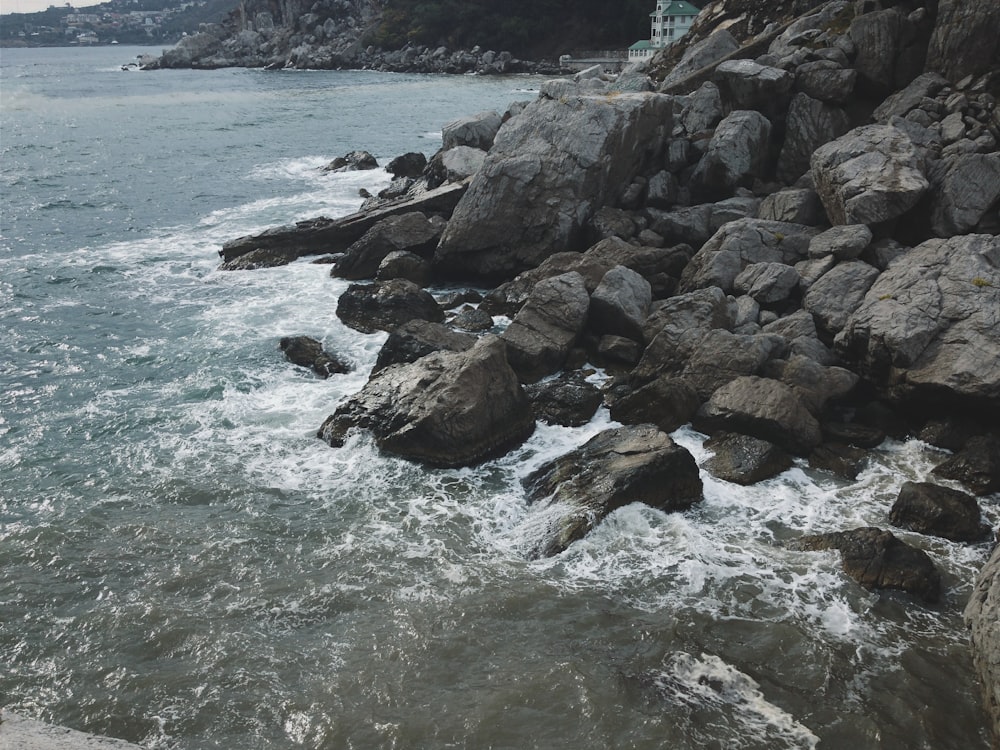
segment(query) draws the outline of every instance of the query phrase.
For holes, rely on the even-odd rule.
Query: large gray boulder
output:
[[[913,208],[929,187],[922,156],[906,134],[892,126],[870,125],[857,128],[816,150],[811,157],[811,175],[832,224],[875,224],[896,218]]]
[[[932,189],[931,216],[933,233],[941,238],[972,231],[992,207],[1000,201],[1000,152],[987,154],[967,154],[944,160],[931,174]]]
[[[817,148],[833,140],[847,132],[850,126],[849,118],[842,108],[837,105],[813,98],[804,93],[798,93],[792,99],[787,116],[786,135],[778,161],[777,170],[777,178],[787,183],[792,183],[809,170],[811,157]]]
[[[0,716],[0,746],[5,750],[140,750],[141,746],[124,740],[90,734],[65,727],[52,725],[24,717],[5,709]]]
[[[782,263],[791,265],[807,257],[808,246],[813,236],[819,233],[818,229],[795,224],[754,219],[740,219],[726,224],[715,233],[694,256],[682,274],[680,288],[685,292],[716,285],[727,293],[733,293],[735,280],[748,265],[759,263]]]
[[[659,86],[659,90],[664,91],[690,75],[722,59],[739,48],[740,44],[732,34],[726,29],[719,29],[703,40],[687,48],[681,59],[666,76]]]
[[[983,523],[981,509],[974,497],[960,491],[926,482],[904,482],[890,512],[890,522],[895,526],[917,532],[942,537],[953,541],[966,542],[983,541],[990,534],[991,528]]]
[[[800,65],[795,72],[795,89],[812,98],[831,103],[843,104],[848,101],[854,89],[857,73],[853,68],[843,68],[837,62],[830,60],[817,60]]]
[[[389,331],[413,319],[420,319],[439,323],[444,321],[444,312],[430,294],[409,280],[399,278],[367,284],[353,284],[338,298],[336,314],[346,325],[364,333],[373,333],[377,331]]]
[[[926,70],[938,72],[950,80],[957,81],[966,76],[996,71],[1000,60],[1000,36],[996,33],[1000,25],[1000,4],[993,2],[973,2],[969,0],[938,0],[937,17],[927,54]]]
[[[353,280],[370,279],[375,277],[379,266],[386,256],[395,251],[407,251],[420,255],[428,255],[434,251],[443,229],[443,222],[439,219],[431,218],[420,212],[411,212],[386,218],[376,224],[359,239],[348,247],[345,253],[336,260],[331,271],[332,276]]]
[[[390,332],[389,336],[380,350],[372,374],[393,364],[409,363],[434,352],[443,350],[450,351],[466,351],[475,344],[476,338],[472,335],[454,330],[442,324],[420,319],[415,319],[404,323]]]
[[[586,324],[590,300],[583,277],[578,272],[569,272],[540,282],[534,286],[526,302],[501,336],[507,347],[510,364],[524,382],[533,382],[560,369],[571,349],[576,343]]]
[[[772,123],[763,115],[754,110],[736,110],[723,119],[717,127],[705,153],[696,167],[691,179],[692,196],[699,201],[719,200],[730,196],[736,187],[751,184],[754,178],[762,175],[766,160]]]
[[[894,88],[894,77],[897,57],[902,43],[903,28],[905,17],[895,8],[857,15],[850,25],[848,35],[855,48],[854,67],[858,74],[859,85],[869,92],[884,95]]]
[[[736,59],[723,62],[716,67],[713,78],[719,87],[723,99],[731,110],[757,110],[776,114],[782,110],[787,103],[791,89],[795,81],[795,76],[784,69],[762,65],[754,61],[745,59]]]
[[[711,438],[705,443],[705,447],[714,451],[714,455],[705,462],[704,468],[719,479],[741,485],[750,485],[775,476],[788,469],[794,464],[790,455],[770,442],[745,435],[723,433]]]
[[[997,546],[979,574],[964,613],[964,619],[970,631],[973,657],[982,685],[984,705],[990,717],[995,742],[1000,742],[1000,546]]]
[[[769,262],[749,264],[734,280],[734,290],[739,293],[747,295],[763,306],[772,305],[786,301],[798,286],[800,278],[799,274],[794,267],[783,263]]]
[[[791,386],[776,380],[754,376],[744,376],[734,380],[715,391],[707,403],[699,410],[694,422],[696,428],[709,432],[731,432],[753,436],[773,443],[795,455],[806,455],[823,441],[820,425]]]
[[[500,115],[494,111],[485,111],[449,122],[442,129],[442,146],[445,151],[453,148],[463,146],[485,151],[489,151],[500,128],[502,123]]]
[[[465,352],[436,352],[409,364],[392,365],[375,374],[361,391],[348,399],[320,428],[319,436],[335,447],[341,445],[348,430],[355,427],[371,430],[381,450],[434,466],[451,467],[472,465],[517,446],[530,436],[534,428],[534,418],[530,403],[514,372],[507,363],[504,344],[495,336],[486,336]]]
[[[638,341],[642,340],[643,327],[647,317],[652,299],[651,287],[648,281],[632,269],[620,265],[608,270],[591,296],[589,312],[590,320],[589,326],[595,333],[618,335]]]
[[[452,215],[435,254],[435,262],[442,273],[483,278],[510,278],[521,271],[538,266],[548,255],[577,248],[589,219],[600,208],[618,197],[622,185],[626,185],[661,151],[672,126],[673,103],[670,97],[648,93],[601,97],[574,97],[563,100],[539,98],[502,126],[485,161]]]
[[[920,393],[991,403],[994,409],[1000,396],[1000,238],[990,235],[968,235],[944,239],[930,239],[897,259],[872,285],[858,310],[851,316],[835,341],[837,352],[856,365],[865,377],[900,397]]]
[[[813,314],[819,327],[831,335],[835,335],[841,331],[848,319],[858,308],[879,275],[879,270],[859,259],[838,264],[811,285],[803,300],[803,308]]]
[[[702,499],[702,484],[696,462],[690,453],[653,425],[646,424],[606,430],[593,438],[580,448],[542,466],[522,480],[541,527],[539,537],[529,555],[533,557],[545,557],[561,553],[573,542],[583,537],[612,511],[634,502],[640,502],[665,511],[682,511]]]
[[[701,341],[711,330],[730,328],[733,322],[730,308],[725,293],[716,286],[676,296],[657,305],[648,318],[643,338],[648,344],[642,360],[633,374],[639,381],[648,381],[664,373],[664,362],[682,363],[687,360]]]

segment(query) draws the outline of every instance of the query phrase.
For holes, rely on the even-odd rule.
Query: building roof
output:
[[[653,49],[653,46],[649,40],[640,40],[632,45],[627,49],[632,50],[636,50]]]
[[[700,12],[698,8],[689,3],[684,0],[668,0],[664,4],[662,13],[652,12],[650,16],[664,15],[665,16],[679,16],[696,15]]]

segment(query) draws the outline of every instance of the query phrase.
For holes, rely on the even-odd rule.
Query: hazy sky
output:
[[[51,4],[60,5],[64,4],[65,0],[0,0],[0,14],[19,13],[30,13],[46,10]],[[76,3],[74,7],[84,7],[98,4],[99,0],[91,0],[93,1],[82,3]]]

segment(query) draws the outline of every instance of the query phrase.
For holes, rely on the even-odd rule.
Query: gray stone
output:
[[[986,154],[968,154],[945,160],[942,169],[932,172],[931,213],[933,233],[941,238],[972,231],[1000,199],[1000,153]]]
[[[849,317],[861,306],[866,294],[879,276],[879,270],[859,260],[838,264],[811,285],[803,300],[803,308],[812,314],[821,328],[832,336],[839,333],[844,327]]]
[[[722,329],[714,329],[707,332],[692,349],[690,356],[682,360],[677,357],[667,358],[659,363],[661,373],[668,374],[679,371],[681,377],[692,385],[701,399],[708,399],[715,391],[738,377],[761,374],[766,364],[773,359],[785,356],[787,352],[787,342],[783,337],[770,335],[754,335],[738,334]],[[651,362],[644,357],[644,364]]]
[[[335,356],[325,351],[320,341],[306,336],[281,337],[279,345],[287,360],[297,365],[310,368],[317,374],[324,378],[328,377],[333,374],[339,374],[349,372],[350,368]]]
[[[983,522],[980,506],[974,497],[960,491],[926,482],[904,482],[890,512],[889,519],[894,526],[959,542],[974,542],[983,540],[990,534],[991,528]]]
[[[537,419],[552,424],[574,427],[586,424],[593,418],[602,403],[602,395],[599,389],[587,381],[577,372],[565,376],[549,379],[525,387]]]
[[[599,334],[613,334],[641,341],[643,328],[652,300],[651,286],[647,280],[633,270],[620,265],[609,270],[605,275],[591,296],[589,312],[589,328]]]
[[[487,335],[466,352],[435,352],[412,363],[389,366],[374,375],[360,392],[349,398],[320,428],[319,436],[335,447],[341,445],[348,430],[358,428],[370,430],[381,450],[434,466],[453,467],[473,465],[519,445],[534,431],[534,418],[530,403],[505,357],[505,347],[497,337]]]
[[[529,104],[521,114],[507,121],[501,128],[483,166],[456,207],[442,237],[434,258],[441,272],[486,278],[509,278],[524,270],[537,266],[549,255],[574,248],[593,213],[617,197],[622,185],[627,185],[662,150],[672,126],[672,98],[654,94],[624,94],[614,97],[572,97],[562,101],[541,98]]]
[[[798,93],[792,99],[787,116],[786,135],[778,161],[777,170],[777,178],[787,183],[792,183],[809,170],[811,157],[817,148],[832,141],[847,132],[850,125],[848,116],[839,106],[815,99],[803,93]]]
[[[389,253],[382,261],[379,266],[376,275],[376,280],[386,280],[398,278],[406,279],[422,287],[429,283],[431,275],[431,266],[428,260],[414,253],[408,251],[398,250]]]
[[[853,93],[857,74],[854,69],[844,67],[835,62],[827,60],[818,60],[800,65],[795,72],[795,85],[796,89],[814,99],[836,104],[843,104],[847,102]]]
[[[442,223],[418,211],[386,218],[376,224],[359,239],[348,247],[346,252],[335,261],[331,275],[352,280],[374,278],[383,260],[393,251],[406,251],[420,255],[427,255],[433,252],[440,237],[443,227]]]
[[[24,717],[4,708],[0,721],[0,746],[7,750],[140,750],[140,745],[118,739],[90,734],[59,726],[51,725]]]
[[[691,135],[715,128],[721,120],[724,115],[719,87],[714,83],[709,81],[704,84],[686,98],[686,103],[680,115],[680,122],[686,132]]]
[[[529,556],[544,557],[561,553],[573,542],[582,538],[612,511],[634,502],[640,502],[665,511],[685,510],[702,499],[702,485],[697,465],[689,452],[673,442],[669,436],[652,425],[636,425],[607,430],[597,435],[580,448],[544,465],[524,479],[523,483],[535,516],[542,528]]]
[[[929,183],[923,172],[923,160],[911,140],[903,133],[895,128],[879,125],[870,125],[858,128],[816,150],[811,159],[811,174],[828,216],[833,224],[874,224],[896,218],[912,208],[928,189]]]
[[[953,399],[996,400],[1000,395],[1000,283],[996,274],[1000,264],[1000,238],[989,235],[968,235],[944,239],[930,239],[905,254],[880,275],[835,341],[837,350],[848,362],[854,362],[862,375],[901,396],[923,390],[939,399],[946,395]]]
[[[682,80],[693,73],[722,59],[739,48],[740,44],[728,30],[719,29],[703,40],[688,47],[681,59],[666,76],[660,85],[659,90],[667,90],[672,85]]]
[[[461,181],[477,173],[482,167],[486,157],[486,151],[468,146],[456,146],[441,152],[441,165],[445,173],[446,181],[451,182]]]
[[[710,438],[704,446],[714,451],[714,455],[704,463],[704,468],[719,479],[737,484],[746,486],[771,478],[792,467],[793,461],[790,455],[770,442],[745,435],[724,433]]]
[[[969,439],[963,447],[952,456],[934,468],[933,472],[935,475],[961,482],[978,495],[986,495],[1000,491],[1000,438],[988,435],[979,435]]]
[[[410,320],[417,319],[439,322],[444,321],[444,313],[430,294],[412,282],[405,279],[393,279],[372,284],[352,284],[338,299],[336,314],[346,325],[365,333],[373,333],[379,330],[389,331]]]
[[[853,260],[859,257],[872,241],[872,232],[865,224],[835,226],[817,235],[810,241],[809,254],[810,258],[821,258],[831,254],[837,261]]]
[[[957,81],[966,76],[995,72],[1000,61],[1000,36],[996,33],[1000,25],[1000,4],[993,2],[968,2],[964,0],[939,0],[935,25],[927,53],[926,69],[936,71],[952,81]]]
[[[725,117],[716,129],[706,152],[699,162],[691,178],[692,194],[704,200],[716,200],[730,196],[736,187],[748,184],[761,175],[765,162],[771,129],[771,122],[757,111],[738,110]]]
[[[689,422],[700,406],[701,402],[695,390],[683,379],[670,376],[662,376],[614,402],[609,409],[611,418],[624,424],[655,424],[662,432],[670,433]]]
[[[895,8],[863,14],[855,17],[851,24],[848,34],[856,49],[854,68],[858,71],[859,82],[867,90],[884,95],[894,88],[894,77],[896,58],[900,48],[904,17]]]
[[[791,386],[776,380],[754,376],[742,376],[716,390],[699,411],[693,423],[697,429],[711,433],[722,431],[744,434],[770,441],[795,455],[808,455],[822,440],[821,427]]]
[[[772,305],[783,302],[789,298],[793,290],[798,289],[799,279],[799,273],[793,267],[782,263],[766,262],[748,265],[736,278],[733,285],[735,291],[749,296],[762,305]]]
[[[390,365],[414,362],[422,357],[437,351],[446,351],[459,352],[468,350],[476,343],[476,337],[455,331],[442,324],[418,319],[413,319],[392,330],[379,352],[372,374],[384,369]]]
[[[768,196],[762,201],[756,217],[764,220],[786,222],[814,226],[826,222],[825,211],[817,193],[809,188],[786,188]]]
[[[583,277],[579,273],[570,272],[541,281],[535,285],[524,305],[501,336],[507,347],[509,362],[523,382],[534,382],[559,370],[582,332],[586,323],[590,300]]]
[[[753,110],[775,112],[783,110],[796,77],[784,69],[761,65],[751,60],[736,59],[723,62],[716,67],[713,78],[719,86],[723,98],[731,110]]]
[[[995,741],[1000,741],[1000,546],[997,546],[977,577],[964,613],[964,620],[970,631],[973,657],[982,687],[983,703],[989,715]]]
[[[442,127],[442,139],[443,149],[447,150],[461,146],[465,146],[484,151],[489,151],[493,144],[496,135],[501,126],[501,117],[496,111],[485,111],[477,114],[452,121]]]

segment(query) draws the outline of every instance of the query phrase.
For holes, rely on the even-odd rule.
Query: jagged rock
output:
[[[839,106],[815,99],[803,93],[797,93],[792,99],[788,112],[785,138],[777,165],[777,178],[790,184],[809,171],[811,157],[817,148],[834,140],[848,131],[850,124],[848,116]]]
[[[762,175],[771,129],[771,122],[759,112],[748,110],[736,110],[723,119],[717,127],[706,152],[699,162],[691,178],[692,195],[703,201],[717,200],[730,196],[736,187],[750,184],[754,178]]]
[[[905,87],[887,97],[874,111],[872,117],[878,123],[887,124],[895,117],[903,117],[937,95],[944,87],[948,85],[948,81],[939,74],[934,72],[928,72],[917,77]]]
[[[587,424],[593,417],[602,403],[602,396],[600,390],[590,383],[579,373],[571,373],[564,376],[547,380],[524,387],[533,406],[536,418],[547,423],[575,427]]]
[[[718,125],[724,115],[719,87],[714,83],[709,81],[704,84],[686,98],[686,103],[680,115],[680,122],[686,132],[690,135],[713,129]],[[678,158],[677,162],[686,162],[687,158]]]
[[[983,703],[991,719],[994,738],[1000,738],[1000,546],[997,546],[979,574],[964,613],[964,620],[970,630],[973,657],[982,685]]]
[[[854,129],[845,135],[817,149],[811,157],[811,174],[830,220],[835,224],[876,224],[902,215],[914,206],[928,189],[929,183],[923,172],[923,160],[909,137],[896,128],[880,125],[869,125]]]
[[[983,523],[981,510],[975,498],[963,492],[925,482],[904,482],[896,500],[890,511],[889,521],[895,526],[920,533],[933,535],[960,542],[971,542],[982,541],[990,534],[991,528]]]
[[[413,252],[399,250],[388,253],[379,265],[376,275],[376,279],[381,281],[399,278],[406,279],[422,287],[429,283],[431,275],[431,267],[429,261]]]
[[[427,165],[427,158],[422,152],[409,152],[391,160],[386,167],[386,171],[396,177],[417,178],[421,176]]]
[[[379,352],[372,374],[384,369],[390,365],[414,362],[422,357],[437,351],[461,352],[470,349],[476,342],[476,337],[455,331],[442,324],[419,319],[413,319],[392,330]]]
[[[652,229],[667,241],[687,244],[699,248],[727,223],[742,218],[752,218],[756,216],[760,203],[758,199],[737,197],[713,203],[675,209],[668,212],[661,211],[654,208],[648,208],[646,212],[652,220]]]
[[[847,261],[857,259],[871,243],[873,234],[865,224],[835,226],[817,235],[810,241],[808,253],[811,258],[820,258],[829,255],[838,261]]]
[[[695,390],[683,379],[669,376],[661,376],[640,388],[616,400],[610,407],[611,418],[624,424],[655,424],[662,432],[670,433],[689,422],[699,407],[701,402]]]
[[[716,390],[695,416],[694,425],[698,430],[710,433],[722,431],[744,434],[770,441],[794,455],[808,455],[822,440],[820,426],[792,387],[776,380],[754,376],[742,376]]]
[[[666,208],[676,203],[678,198],[679,186],[676,178],[670,171],[662,170],[650,178],[646,186],[646,205],[660,209]]]
[[[466,352],[435,352],[412,363],[390,366],[374,375],[360,392],[349,398],[320,428],[319,436],[334,446],[341,444],[347,430],[356,427],[371,430],[381,450],[433,466],[452,467],[473,465],[519,445],[533,433],[534,419],[530,403],[505,357],[505,347],[497,337],[487,335]]]
[[[336,315],[347,325],[366,334],[380,330],[389,331],[410,320],[417,319],[439,322],[444,321],[444,313],[430,294],[412,282],[404,279],[393,279],[388,281],[379,281],[373,284],[351,284],[338,300]]]
[[[457,146],[439,152],[440,162],[440,167],[443,173],[444,181],[451,182],[461,181],[476,174],[483,166],[486,156],[486,151],[468,146]]]
[[[984,435],[970,438],[964,447],[953,456],[937,466],[933,471],[935,475],[961,482],[979,496],[1000,491],[1000,438]]]
[[[783,112],[796,77],[781,68],[765,66],[751,60],[738,59],[724,61],[716,67],[713,77],[729,110],[754,110],[773,115]]]
[[[990,209],[995,207],[1000,198],[1000,153],[986,154],[968,154],[945,160],[939,169],[932,173],[931,210],[932,228],[936,236],[945,237],[970,232],[979,224]]]
[[[325,351],[320,341],[306,336],[281,337],[279,345],[287,360],[297,365],[310,368],[317,374],[325,378],[333,374],[345,373],[350,371],[349,367],[335,356]]]
[[[939,402],[942,397],[985,404],[1000,398],[1000,283],[996,274],[1000,264],[1000,238],[988,235],[970,235],[944,239],[931,239],[911,250],[879,276],[835,340],[836,349],[847,362],[853,362],[863,376],[900,397],[925,392]]]
[[[864,468],[868,458],[867,452],[859,448],[834,441],[823,443],[812,451],[808,458],[808,465],[814,469],[828,472],[844,479],[852,481],[856,479]]]
[[[600,337],[597,348],[597,354],[600,361],[613,365],[617,364],[632,367],[639,363],[642,353],[642,346],[640,342],[625,337],[608,334]]]
[[[810,357],[799,355],[794,355],[786,359],[775,359],[767,363],[762,373],[768,377],[779,380],[793,388],[809,411],[817,417],[821,416],[829,402],[842,400],[851,393],[859,381],[859,376],[852,372],[841,367],[822,365]]]
[[[898,590],[915,595],[929,603],[936,602],[940,596],[941,585],[940,574],[927,554],[901,541],[888,531],[870,527],[850,531],[802,537],[796,546],[805,550],[821,550],[836,549],[841,551],[843,570],[865,588]]]
[[[794,267],[782,263],[770,262],[749,264],[734,280],[733,287],[736,292],[747,295],[762,305],[766,306],[784,302],[791,296],[792,291],[798,288],[800,277]]]
[[[835,335],[842,330],[853,313],[861,306],[866,294],[879,276],[879,270],[860,260],[839,263],[813,283],[803,299],[803,308],[813,314],[819,327],[831,335]]]
[[[612,511],[634,502],[641,502],[664,511],[683,511],[702,499],[702,484],[696,463],[690,453],[652,425],[637,425],[607,430],[597,435],[580,448],[544,465],[523,480],[528,499],[542,524],[541,537],[530,552],[530,557],[545,557],[561,553],[573,542],[582,538]]]
[[[219,266],[219,270],[231,271],[246,270],[255,270],[282,266],[287,265],[300,256],[296,251],[262,249],[252,250],[239,256],[226,260]]]
[[[547,259],[538,268],[525,271],[514,279],[501,285],[487,295],[482,307],[492,314],[515,315],[525,302],[536,284],[546,279],[570,272],[577,272],[583,277],[588,292],[592,292],[597,286],[604,275],[614,264],[589,254],[576,252],[557,253]],[[615,237],[601,242],[624,242]]]
[[[494,111],[485,111],[474,115],[458,119],[448,123],[442,128],[442,144],[445,151],[461,146],[471,147],[485,152],[490,150],[502,123],[500,115]]]
[[[21,716],[5,708],[0,719],[0,740],[5,750],[141,750],[141,746],[124,740],[77,731],[66,727],[47,724]]]
[[[559,370],[585,327],[590,300],[583,277],[579,273],[569,272],[540,282],[535,285],[524,305],[501,336],[507,347],[510,364],[524,382],[534,382]]]
[[[490,330],[494,327],[494,320],[489,314],[480,309],[471,307],[462,311],[452,319],[451,324],[456,328],[467,331],[478,332],[482,332]]]
[[[741,485],[750,485],[774,477],[794,465],[791,456],[770,442],[745,435],[725,433],[711,437],[704,446],[714,451],[714,455],[704,463],[704,468],[719,479]]]
[[[817,193],[809,188],[788,188],[769,195],[762,201],[757,214],[757,218],[764,220],[783,222],[815,226],[825,222],[826,218],[824,209]]]
[[[799,310],[792,314],[762,326],[762,333],[782,335],[789,343],[789,354],[805,356],[821,364],[828,365],[833,364],[835,356],[819,339],[813,316],[805,310]]]
[[[728,329],[733,323],[731,312],[725,293],[716,286],[673,297],[656,304],[648,317],[644,332],[644,340],[648,342],[647,353],[653,360],[661,360],[666,357],[671,357],[675,351],[681,352],[680,356],[688,356],[693,349],[710,330],[718,328]],[[653,367],[650,372],[636,371],[635,376],[641,380],[649,380],[656,376],[657,367]]]
[[[723,28],[712,33],[709,37],[687,48],[682,57],[663,80],[658,88],[661,92],[667,90],[674,84],[682,80],[688,76],[722,59],[739,48],[740,44],[730,32]]]
[[[352,151],[345,155],[337,158],[324,167],[322,171],[327,172],[337,172],[360,171],[377,169],[378,165],[377,161],[373,155],[366,151]]]
[[[677,357],[660,362],[660,372],[665,373],[677,372],[694,387],[700,398],[707,399],[720,387],[741,376],[760,374],[766,363],[773,359],[783,357],[787,352],[787,342],[781,336],[736,334],[727,330],[717,329],[708,332],[693,348],[689,356],[683,361]],[[644,359],[642,364],[649,366],[651,360]]]
[[[848,13],[853,17],[852,3],[847,0],[837,0],[823,5],[814,12],[806,14],[795,20],[778,36],[771,42],[768,48],[768,53],[779,59],[787,57],[793,54],[807,41],[815,38],[822,30],[830,28],[843,14]]]
[[[639,273],[619,264],[608,271],[591,295],[589,311],[589,328],[599,334],[613,334],[636,340],[642,340],[642,333],[652,299],[651,285]]]
[[[855,47],[854,67],[858,74],[858,83],[862,90],[884,95],[894,88],[894,76],[897,55],[900,49],[903,30],[904,16],[894,8],[859,15],[854,18],[849,29],[848,34]]]
[[[957,81],[966,76],[995,72],[1000,61],[1000,36],[996,33],[1000,25],[1000,5],[989,2],[966,2],[962,0],[939,0],[937,8],[937,18],[927,53],[926,68],[940,73],[950,80]]]
[[[846,103],[852,95],[858,73],[852,68],[844,68],[836,62],[829,60],[817,60],[800,65],[795,72],[795,85],[796,89],[814,99],[829,103],[840,104]]]
[[[344,254],[336,260],[331,271],[332,276],[353,280],[374,278],[383,260],[393,251],[404,251],[425,256],[433,252],[443,229],[443,223],[420,212],[412,212],[386,218],[374,225],[358,240],[349,246]]]
[[[614,97],[573,97],[562,101],[539,98],[502,126],[486,160],[452,215],[434,259],[441,272],[486,278],[513,277],[516,273],[539,265],[547,256],[573,248],[594,212],[618,195],[618,191],[660,153],[672,125],[672,98],[654,94],[624,94]]]
[[[887,437],[885,431],[880,428],[855,422],[836,422],[826,421],[822,423],[823,434],[825,439],[865,449],[873,449],[882,444]]]
[[[731,294],[736,277],[750,264],[767,262],[793,264],[806,257],[809,241],[819,230],[802,225],[753,219],[741,219],[727,223],[709,239],[692,259],[682,274],[680,287],[683,292],[710,286],[717,286]]]
[[[624,210],[608,206],[604,206],[596,211],[588,223],[589,235],[592,240],[597,241],[604,239],[616,238],[627,240],[634,236],[636,232],[636,225],[629,213]]]

